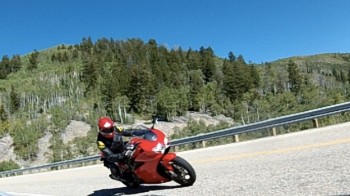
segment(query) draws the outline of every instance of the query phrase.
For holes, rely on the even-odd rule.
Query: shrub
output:
[[[21,167],[16,163],[14,161],[10,160],[11,161],[6,161],[0,162],[0,172],[3,171],[18,169]]]

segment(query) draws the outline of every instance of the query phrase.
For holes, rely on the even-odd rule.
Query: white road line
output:
[[[10,192],[6,192],[10,195],[4,195],[7,196],[54,196],[52,195],[48,195],[36,194],[24,193]]]

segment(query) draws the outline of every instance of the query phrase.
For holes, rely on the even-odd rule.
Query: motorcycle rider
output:
[[[136,135],[141,136],[147,131],[143,129],[135,129],[125,130],[121,127],[117,126],[117,125],[110,117],[104,116],[98,119],[98,126],[99,132],[97,138],[97,144],[103,155],[104,166],[110,169],[111,173],[109,176],[112,179],[121,181],[120,171],[118,167],[115,163],[116,162],[118,163],[124,161],[125,157],[123,153],[123,149],[124,145],[122,136],[126,136],[130,137]]]

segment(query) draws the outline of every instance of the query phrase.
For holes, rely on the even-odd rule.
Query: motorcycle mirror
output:
[[[158,122],[158,118],[155,116],[153,116],[152,120],[152,124],[156,124]]]
[[[156,116],[152,116],[152,125],[151,129],[153,129],[155,124],[157,123],[158,119]]]

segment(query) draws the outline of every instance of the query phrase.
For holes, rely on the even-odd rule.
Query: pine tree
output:
[[[10,60],[8,56],[6,55],[2,57],[2,61],[0,63],[0,79],[6,79],[8,74],[12,73],[11,72]]]
[[[11,61],[10,60],[11,68],[11,72],[14,73],[18,71],[22,68],[22,64],[21,57],[17,54],[18,55],[13,55]]]
[[[224,75],[223,82],[223,91],[225,95],[229,98],[230,98],[231,101],[235,99],[236,98],[234,95],[235,81],[233,80],[234,76],[234,74],[233,63],[232,63],[228,61],[224,61],[223,65],[223,69],[222,71]]]
[[[250,82],[253,84],[253,88],[258,88],[260,85],[260,77],[258,72],[256,68],[252,63],[250,66],[250,76],[252,81]]]
[[[88,57],[83,60],[83,66],[81,78],[82,82],[86,85],[85,92],[86,93],[90,92],[95,89],[95,88],[97,85],[99,75],[98,68],[99,67],[98,64],[97,58],[93,56],[89,57]]]
[[[7,75],[7,70],[5,62],[4,64],[2,60],[0,63],[0,81],[2,79],[6,79],[8,74]],[[4,60],[4,57],[3,58]]]
[[[187,75],[187,70],[186,66],[184,66],[180,56],[178,52],[174,50],[171,50],[168,55],[167,58],[167,63],[169,68],[168,72],[169,77],[168,84],[170,87],[179,88],[184,85],[187,84],[188,80]]]
[[[154,82],[155,86],[155,90],[157,91],[164,85],[166,76],[167,75],[166,70],[166,68],[167,64],[160,58],[161,54],[161,53],[158,48],[157,42],[153,39],[150,39],[147,45],[147,51],[146,55],[147,57],[147,61],[149,62],[152,72],[155,77],[154,76],[155,81]],[[164,54],[167,55],[167,52]]]
[[[299,69],[297,63],[296,65],[293,61],[289,61],[288,66],[288,76],[290,88],[289,88],[291,92],[292,92],[296,95],[300,93],[302,88],[303,81],[303,77]]]
[[[200,50],[201,59],[200,63],[202,68],[201,68],[205,78],[204,77],[205,83],[207,83],[213,81],[216,73],[216,67],[214,59],[214,54],[213,50],[209,47],[210,48],[204,49],[202,46]]]
[[[246,63],[243,56],[241,55],[239,55],[236,60],[237,62],[241,63],[246,64]]]
[[[6,74],[12,73],[11,72],[11,66],[9,57],[6,55],[4,56],[3,57],[1,63],[4,67],[5,69]]]
[[[29,64],[27,68],[29,69],[27,70],[33,70],[37,68],[38,64],[38,60],[39,52],[35,50],[34,51],[34,52],[30,54],[29,59]]]
[[[87,37],[89,38],[83,38],[81,43],[79,47],[82,52],[85,53],[90,54],[91,52],[91,48],[92,50],[93,44],[91,38],[92,37]]]
[[[223,71],[223,90],[225,95],[230,98],[231,102],[232,101],[239,99],[244,94],[242,93],[248,92],[250,88],[252,88],[253,84],[252,86],[253,79],[251,78],[251,74],[248,66],[241,61],[232,62],[230,61],[226,61],[224,62]]]
[[[200,107],[198,102],[197,99],[195,99],[200,92],[204,85],[204,76],[201,70],[193,70],[189,72],[190,82],[189,81],[190,89],[189,95],[190,103],[190,109],[193,110],[197,110],[198,112],[199,107]]]
[[[199,53],[195,51],[194,52],[191,48],[187,51],[186,55],[185,60],[186,58],[187,66],[188,70],[196,70],[201,69],[201,57]]]
[[[133,112],[141,113],[145,112],[146,113],[151,112],[152,109],[151,109],[147,107],[151,104],[149,103],[154,99],[153,94],[154,96],[154,86],[153,82],[154,82],[153,76],[151,72],[149,67],[145,64],[142,64],[138,65],[134,65],[131,67],[130,74],[130,84],[128,89],[127,96],[130,100],[130,111],[135,111]]]
[[[228,57],[230,62],[235,62],[236,60],[236,56],[232,53],[234,52],[230,51]]]

